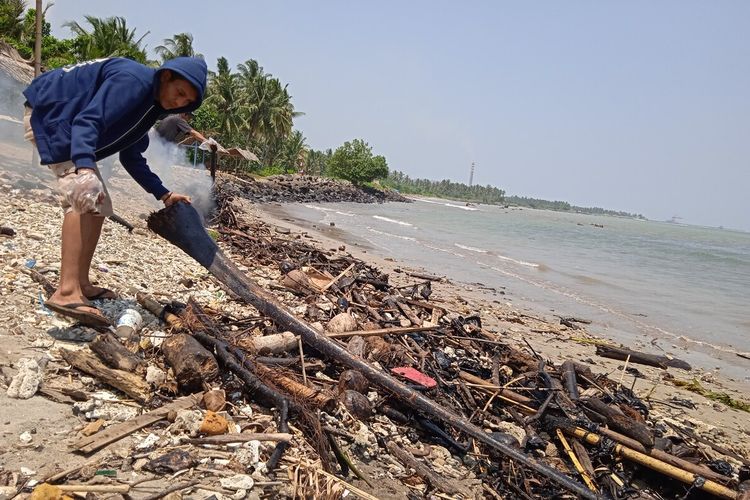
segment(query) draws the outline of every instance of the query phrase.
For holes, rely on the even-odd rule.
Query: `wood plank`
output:
[[[109,427],[103,431],[92,436],[83,438],[76,442],[73,447],[77,450],[87,454],[91,453],[123,438],[139,430],[163,419],[165,419],[170,411],[176,411],[190,408],[197,405],[204,394],[200,393],[180,398],[164,406],[152,411],[143,414],[137,417],[113,426]]]

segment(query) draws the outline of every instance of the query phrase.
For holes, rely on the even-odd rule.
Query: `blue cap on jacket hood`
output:
[[[195,57],[178,57],[167,61],[157,70],[155,77],[155,91],[158,96],[159,81],[159,76],[162,71],[167,69],[180,75],[193,85],[197,91],[198,95],[197,99],[187,106],[169,111],[169,113],[177,113],[193,111],[201,105],[206,88],[207,82],[207,65],[203,59]]]

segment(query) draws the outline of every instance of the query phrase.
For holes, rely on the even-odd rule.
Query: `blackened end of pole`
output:
[[[219,250],[216,244],[204,228],[202,219],[196,210],[189,204],[179,202],[171,206],[152,213],[147,220],[147,227],[154,232],[182,250],[206,268],[210,267]]]

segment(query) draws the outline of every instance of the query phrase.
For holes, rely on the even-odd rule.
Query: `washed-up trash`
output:
[[[151,461],[144,465],[143,469],[158,474],[172,474],[193,467],[197,464],[197,460],[188,452],[184,450],[173,450]]]
[[[391,369],[392,373],[399,375],[410,381],[418,384],[429,389],[436,387],[437,383],[434,379],[411,367],[396,367]]]

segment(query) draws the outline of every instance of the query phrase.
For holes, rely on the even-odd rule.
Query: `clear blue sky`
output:
[[[363,138],[388,159],[389,167],[419,177],[467,182],[471,161],[476,162],[475,183],[496,185],[514,194],[642,213],[653,220],[681,216],[688,223],[750,229],[750,1],[537,1],[533,2],[353,1],[182,2],[91,0],[56,0],[48,15],[56,36],[70,35],[61,23],[88,15],[101,16],[122,15],[140,33],[151,31],[146,40],[149,50],[177,32],[192,32],[196,48],[214,69],[217,56],[226,56],[233,67],[251,57],[288,85],[297,109],[307,114],[295,123],[315,149],[335,148],[348,139]]]

